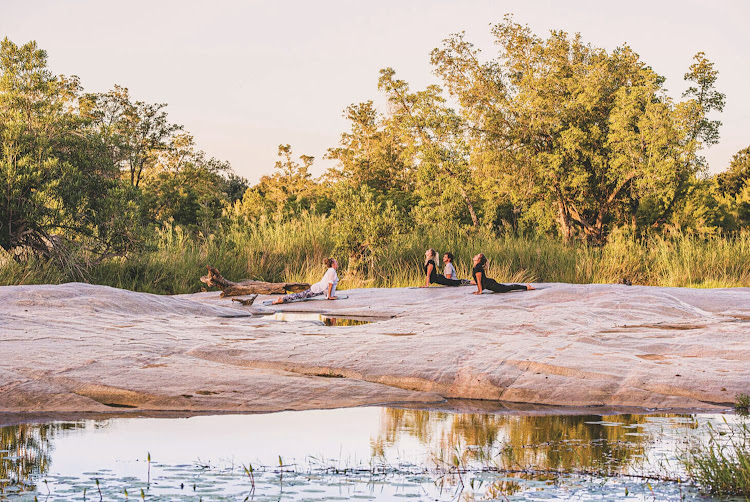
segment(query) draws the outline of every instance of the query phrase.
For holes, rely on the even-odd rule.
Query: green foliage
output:
[[[124,258],[116,257],[92,265],[88,271],[88,280],[93,283],[158,294],[194,293],[201,290],[200,275],[204,273],[206,264],[216,266],[223,275],[233,280],[248,278],[270,281],[316,282],[325,271],[323,259],[332,255],[340,261],[341,289],[360,287],[400,287],[418,285],[424,280],[422,266],[425,249],[432,247],[441,252],[453,252],[458,276],[467,279],[471,274],[471,257],[481,251],[489,258],[489,276],[503,282],[620,283],[625,277],[639,285],[686,287],[750,287],[750,234],[744,232],[732,237],[720,236],[705,237],[682,235],[638,239],[624,231],[615,233],[604,247],[582,243],[566,244],[553,236],[518,236],[511,233],[499,235],[484,229],[477,231],[445,226],[421,227],[393,238],[364,259],[343,249],[336,222],[331,216],[309,214],[285,221],[262,218],[253,225],[234,223],[226,227],[220,236],[198,237],[180,227],[164,228],[148,238],[142,251]],[[0,284],[31,284],[67,282],[76,278],[55,262],[38,258],[19,263],[7,256],[0,259]]]
[[[141,249],[151,231],[168,222],[207,232],[221,215],[225,204],[236,199],[246,186],[243,179],[231,175],[229,166],[196,150],[192,138],[186,134],[176,134],[183,128],[168,122],[164,104],[153,105],[131,100],[127,89],[117,86],[106,94],[84,94],[77,79],[52,74],[47,67],[47,54],[32,42],[19,47],[6,38],[0,46],[0,188],[4,196],[0,199],[0,246],[17,259],[55,260],[62,273],[76,279],[87,279],[87,267],[101,260]]]
[[[725,194],[736,196],[745,188],[750,177],[750,145],[734,155],[727,170],[718,174],[716,178],[720,191]]]
[[[750,413],[750,395],[746,394],[740,394],[736,397],[736,401],[734,405],[735,412],[739,415],[747,417]]]
[[[32,42],[20,47],[5,39],[0,52],[0,245],[3,251],[0,279],[5,283],[56,282],[81,279],[144,291],[171,293],[197,291],[199,271],[209,262],[231,278],[316,281],[324,257],[336,253],[343,266],[344,285],[414,285],[426,247],[455,253],[459,272],[468,277],[468,259],[479,251],[490,257],[490,273],[499,279],[580,282],[620,282],[623,276],[642,284],[701,286],[750,284],[747,226],[750,221],[750,147],[737,153],[728,172],[709,177],[700,150],[718,142],[720,122],[711,117],[724,108],[725,96],[716,90],[718,73],[702,52],[684,75],[690,86],[678,103],[666,94],[664,81],[627,44],[610,51],[586,43],[581,35],[552,31],[545,39],[509,18],[491,28],[500,51],[488,60],[462,33],[449,37],[430,57],[441,84],[415,90],[391,68],[381,69],[378,87],[387,102],[382,112],[370,100],[345,108],[349,128],[325,156],[337,164],[319,179],[312,178],[313,156],[294,155],[290,145],[280,145],[274,170],[251,187],[226,164],[199,151],[192,136],[168,118],[165,103],[150,104],[133,98],[127,88],[116,85],[107,93],[84,93],[78,80],[50,73],[46,54]]]
[[[174,134],[181,130],[182,126],[169,123],[164,103],[158,104],[151,104],[140,101],[132,102],[128,89],[116,85],[113,90],[102,94],[87,94],[81,98],[81,114],[89,119],[105,147],[113,164],[128,173],[131,185],[138,187],[145,171],[156,163],[159,153],[170,150],[170,140]]]
[[[337,166],[328,171],[327,176],[332,182],[345,184],[352,187],[366,186],[380,196],[392,201],[400,209],[409,209],[415,202],[412,192],[414,188],[413,169],[408,160],[403,132],[391,126],[387,118],[380,114],[375,108],[372,101],[348,106],[344,115],[350,123],[350,131],[342,133],[339,146],[328,150],[326,158],[337,161]]]
[[[572,37],[562,31],[552,31],[546,40],[508,18],[491,29],[500,50],[498,58],[483,62],[479,51],[460,33],[444,41],[443,47],[432,52],[432,62],[451,94],[458,100],[474,145],[473,151],[480,151],[478,171],[484,171],[498,181],[497,194],[510,200],[520,211],[540,200],[547,204],[534,206],[555,214],[559,233],[567,239],[577,233],[600,244],[613,227],[626,224],[646,228],[667,216],[684,196],[681,186],[697,172],[696,151],[704,144],[713,144],[718,137],[718,123],[707,119],[708,112],[723,108],[723,96],[713,89],[717,76],[710,63],[700,53],[686,78],[694,82],[686,102],[675,105],[662,90],[664,79],[653,72],[627,45],[610,52],[585,43],[579,33]],[[651,214],[643,214],[639,207],[645,200]]]
[[[735,425],[729,425],[730,429],[728,433],[716,431],[710,423],[708,427],[709,439],[688,452],[682,460],[691,478],[709,493],[722,496],[738,495],[747,497],[750,493],[750,426],[746,421]]]
[[[336,251],[347,254],[352,268],[361,267],[373,268],[378,258],[384,251],[402,232],[404,218],[398,212],[391,201],[383,202],[378,201],[374,192],[366,186],[362,186],[358,189],[344,188],[336,194],[336,205],[332,213],[332,223],[335,227]]]
[[[300,162],[293,160],[291,145],[279,145],[278,150],[279,161],[275,163],[275,172],[269,176],[263,176],[258,184],[246,190],[241,200],[236,201],[229,211],[230,217],[242,219],[247,222],[252,222],[263,216],[272,217],[276,219],[289,219],[306,212],[317,212],[323,214],[330,212],[332,205],[326,186],[313,180],[309,171],[314,162],[314,157],[305,155],[299,157]]]
[[[104,149],[90,128],[90,124],[77,110],[80,87],[77,79],[54,75],[48,70],[46,53],[31,42],[20,47],[5,38],[0,47],[0,182],[4,196],[0,202],[0,246],[20,258],[35,254],[58,260],[62,266],[76,272],[78,279],[83,277],[81,268],[75,263],[81,250],[103,256],[121,253],[132,247],[137,238],[134,234],[139,225],[133,224],[134,210],[132,203],[134,194],[125,188],[117,178],[117,169],[108,160]]]

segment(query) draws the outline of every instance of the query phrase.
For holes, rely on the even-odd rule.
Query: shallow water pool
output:
[[[726,426],[723,415],[522,415],[502,413],[462,413],[379,407],[247,415],[196,416],[189,418],[119,418],[0,426],[0,500],[84,500],[110,500],[139,499],[157,500],[402,500],[663,500],[700,499],[698,491],[687,484],[650,478],[685,478],[676,456],[691,442],[705,434],[705,425]]]
[[[335,316],[311,312],[298,312],[283,311],[268,315],[264,318],[268,319],[288,322],[305,321],[310,321],[327,326],[352,326],[368,324],[375,322],[384,319],[380,318],[371,318],[352,316]]]

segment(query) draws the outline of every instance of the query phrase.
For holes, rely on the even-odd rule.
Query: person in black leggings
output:
[[[425,253],[425,259],[424,270],[426,278],[426,283],[423,287],[428,287],[432,283],[448,286],[460,286],[464,284],[465,281],[448,279],[444,275],[437,273],[437,261],[438,253],[433,249],[428,249]]]
[[[487,258],[481,253],[473,258],[474,268],[473,266],[472,275],[477,286],[478,290],[472,294],[482,294],[484,288],[497,293],[503,293],[516,290],[531,290],[536,289],[529,284],[524,285],[518,284],[502,284],[486,276],[486,270]]]

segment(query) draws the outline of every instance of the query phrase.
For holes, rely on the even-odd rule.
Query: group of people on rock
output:
[[[428,287],[432,284],[437,284],[447,286],[461,286],[470,284],[474,284],[478,287],[474,294],[482,294],[483,290],[487,290],[498,293],[503,293],[516,290],[533,290],[535,288],[529,284],[524,285],[520,284],[502,284],[487,276],[486,270],[487,266],[487,259],[484,254],[480,253],[473,257],[472,281],[457,278],[456,270],[453,264],[453,255],[447,251],[443,256],[444,270],[443,274],[438,273],[438,266],[437,264],[438,254],[434,249],[430,248],[425,253],[425,261],[424,265],[425,279],[425,285],[421,287]]]
[[[478,287],[474,294],[482,294],[484,289],[498,293],[503,293],[516,290],[535,290],[530,284],[502,284],[488,277],[486,272],[487,264],[487,259],[482,252],[473,257],[472,280],[458,278],[453,262],[454,256],[447,251],[442,258],[444,266],[442,275],[438,271],[438,253],[432,248],[425,251],[425,261],[424,265],[425,281],[424,287],[429,287],[432,283],[447,286],[460,286],[474,284]],[[339,281],[337,273],[338,263],[335,258],[327,258],[324,262],[327,269],[322,279],[305,291],[285,295],[275,300],[272,304],[278,304],[307,299],[326,294],[326,299],[336,300],[335,292]]]

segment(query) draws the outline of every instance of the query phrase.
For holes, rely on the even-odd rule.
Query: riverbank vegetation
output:
[[[708,439],[691,449],[681,460],[692,480],[708,493],[723,496],[750,496],[750,423],[743,421],[728,427],[728,431],[717,431],[709,423],[708,430]]]
[[[750,286],[750,147],[739,152],[723,172],[711,175],[701,152],[719,141],[720,122],[713,117],[723,109],[725,98],[716,88],[718,73],[703,53],[696,54],[684,77],[688,87],[679,100],[667,93],[663,78],[626,45],[610,51],[587,44],[581,36],[554,31],[544,39],[509,17],[491,28],[499,49],[483,53],[461,34],[452,35],[431,53],[431,63],[441,84],[415,90],[390,67],[380,70],[379,89],[386,96],[387,108],[379,111],[372,100],[350,105],[344,112],[350,126],[326,155],[336,164],[319,178],[312,177],[314,157],[294,154],[291,145],[280,145],[274,170],[253,185],[235,174],[229,164],[200,152],[188,131],[170,122],[165,105],[134,100],[127,88],[117,86],[105,93],[86,93],[78,78],[52,74],[47,65],[47,54],[33,42],[20,46],[5,38],[0,55],[0,284],[55,283],[76,279],[160,294],[199,291],[198,277],[207,263],[217,267],[225,277],[285,281],[314,281],[322,271],[322,257],[335,254],[342,263],[342,287],[415,285],[425,247],[454,252],[460,276],[469,276],[469,258],[481,250],[491,259],[492,275],[504,281],[620,282],[625,279],[636,284],[706,287]]]

